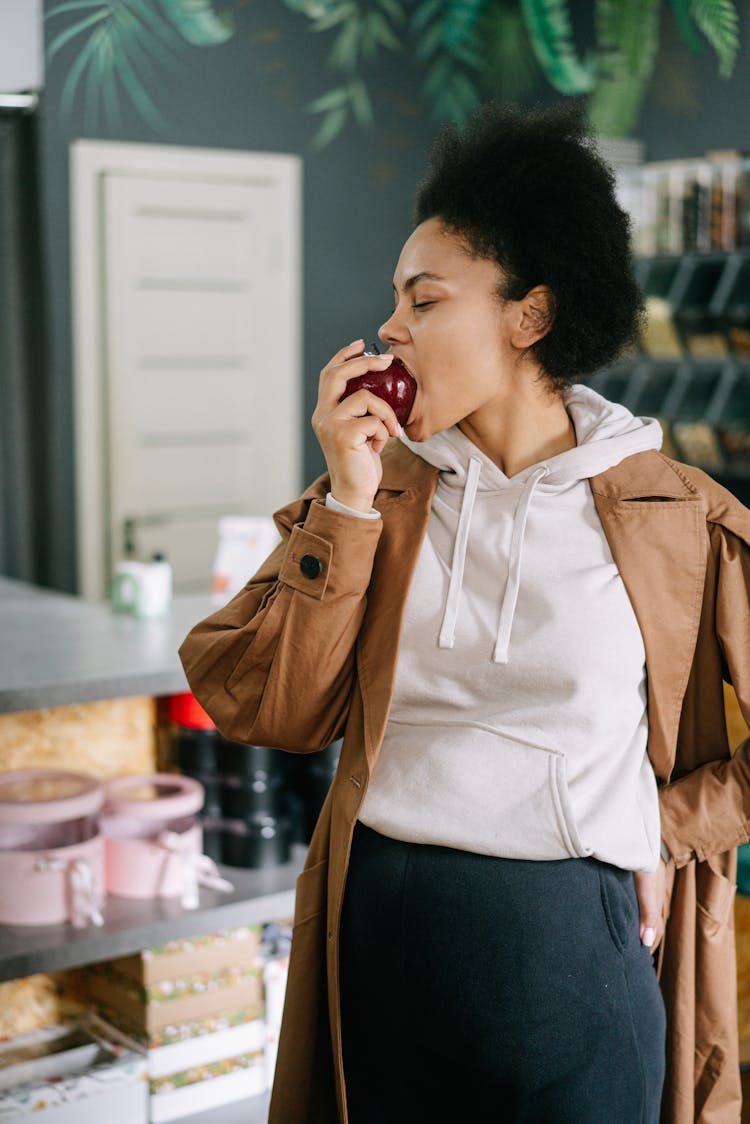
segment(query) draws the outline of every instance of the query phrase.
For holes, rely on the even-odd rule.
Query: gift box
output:
[[[90,924],[101,925],[104,884],[104,851],[97,818],[103,799],[103,787],[90,777],[66,771],[33,769],[0,774],[0,923],[20,925],[42,925],[69,922],[80,927]]]
[[[148,1094],[146,1058],[115,1031],[93,1017],[78,1024],[42,1028],[0,1043],[0,1121],[17,1121],[31,1116],[41,1124],[113,1124],[148,1124]]]
[[[164,1043],[165,1032],[174,1041],[180,1037],[179,1027],[199,1026],[213,1017],[241,1010],[248,1016],[244,1021],[256,1020],[263,1012],[259,926],[250,926],[189,939],[182,939],[129,956],[90,965],[84,973],[87,994],[104,1017],[133,1036],[148,1049]],[[187,1031],[182,1037],[194,1036],[195,1031]]]
[[[108,962],[90,967],[86,973],[86,990],[93,1001],[117,1013],[142,1038],[171,1025],[194,1021],[233,1007],[260,1007],[262,1000],[261,970],[254,959],[248,962],[210,970],[204,970],[140,985],[129,976],[119,971]]]
[[[262,1049],[240,1055],[190,1069],[150,1081],[149,1109],[151,1124],[158,1124],[188,1115],[261,1094],[265,1088],[265,1075]]]

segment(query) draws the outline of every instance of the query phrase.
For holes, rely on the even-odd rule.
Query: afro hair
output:
[[[629,219],[616,202],[613,172],[598,154],[588,133],[585,111],[579,102],[565,102],[550,108],[523,109],[514,105],[484,104],[460,130],[454,124],[444,127],[434,144],[427,176],[418,188],[415,217],[417,224],[435,217],[465,242],[471,254],[497,262],[506,277],[498,295],[505,300],[520,300],[536,285],[547,285],[554,296],[554,320],[547,334],[529,349],[553,386],[559,389],[613,362],[638,336],[643,308],[641,295],[633,276]]]

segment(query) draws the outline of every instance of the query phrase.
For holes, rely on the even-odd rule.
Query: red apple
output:
[[[417,389],[416,381],[398,358],[394,358],[390,365],[384,369],[367,372],[348,381],[341,400],[361,389],[366,389],[389,404],[392,408],[400,425],[404,426],[408,418],[412,408]]]

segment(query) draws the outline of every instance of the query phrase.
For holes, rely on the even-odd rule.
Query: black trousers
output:
[[[640,944],[638,910],[631,874],[589,858],[539,862],[499,859],[444,847],[393,841],[359,823],[355,827],[342,919],[340,971],[344,1068],[351,1124],[657,1124],[664,1072],[664,1008],[650,953]]]

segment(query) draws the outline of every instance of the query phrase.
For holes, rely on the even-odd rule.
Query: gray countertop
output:
[[[176,651],[191,626],[214,610],[209,595],[178,595],[167,618],[156,621],[140,621],[129,615],[114,614],[107,603],[92,603],[68,594],[53,592],[0,576],[0,714],[136,695],[167,695],[189,689]]]

